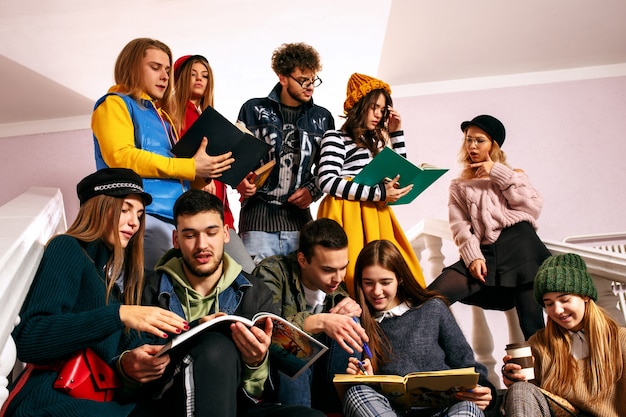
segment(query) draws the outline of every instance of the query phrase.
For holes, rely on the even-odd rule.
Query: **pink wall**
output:
[[[511,165],[525,170],[544,197],[544,209],[539,222],[540,237],[559,241],[569,235],[626,231],[626,187],[624,163],[626,154],[626,100],[626,77],[591,80],[395,99],[395,104],[401,113],[409,149],[409,158],[416,162],[427,162],[452,169],[409,206],[399,206],[394,209],[406,229],[425,217],[447,218],[447,189],[449,182],[458,172],[456,157],[460,144],[460,122],[482,113],[489,113],[501,119],[507,128],[507,137],[504,147]],[[60,187],[64,196],[68,225],[75,217],[79,204],[75,196],[75,185],[81,178],[95,169],[91,133],[88,129],[68,132],[0,139],[2,190],[0,204],[10,200],[32,186]]]
[[[0,205],[4,204],[27,190],[30,186],[56,187],[61,189],[63,195],[67,224],[71,224],[77,213],[79,204],[76,195],[76,184],[85,176],[95,170],[95,165],[91,130],[83,130],[9,138],[0,138],[0,145],[2,160],[0,167],[0,176],[2,183],[0,197]]]
[[[626,77],[600,79],[437,95],[396,98],[394,103],[401,113],[411,160],[452,168],[448,173],[410,205],[396,208],[396,214],[407,229],[424,217],[447,218],[447,188],[450,181],[458,172],[457,155],[461,142],[460,123],[479,114],[491,114],[503,121],[507,130],[507,137],[503,147],[512,166],[526,171],[534,185],[544,196],[544,208],[539,221],[539,234],[543,239],[559,240],[571,235],[626,231],[626,187],[624,163],[626,156],[626,141],[623,137],[626,133]]]

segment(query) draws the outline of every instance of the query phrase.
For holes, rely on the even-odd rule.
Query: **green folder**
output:
[[[396,175],[400,175],[399,181],[400,187],[404,187],[410,184],[414,184],[412,190],[406,195],[395,202],[388,204],[393,205],[407,204],[410,203],[427,188],[448,171],[448,169],[429,166],[424,164],[420,167],[415,165],[405,158],[386,146],[380,153],[375,156],[371,162],[364,167],[360,173],[353,178],[353,182],[369,186],[373,186],[384,181],[385,178],[393,179]]]

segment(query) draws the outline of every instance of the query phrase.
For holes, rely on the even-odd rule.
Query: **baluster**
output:
[[[5,402],[9,394],[8,387],[9,381],[8,377],[11,375],[16,363],[17,355],[15,342],[11,336],[9,336],[0,353],[0,406]],[[20,321],[19,316],[15,320],[14,326],[18,325]]]
[[[486,319],[482,308],[475,306],[471,306],[473,318],[472,335],[472,345],[477,361],[481,363],[487,368],[489,381],[497,388],[500,384],[498,376],[495,371],[496,360],[493,355],[494,347],[493,337]]]

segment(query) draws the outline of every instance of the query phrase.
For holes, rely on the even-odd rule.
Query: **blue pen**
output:
[[[364,340],[363,345],[363,349],[366,355],[369,359],[372,359],[372,354],[367,343]],[[353,317],[353,321],[358,324],[360,324],[360,323],[357,317]]]
[[[364,375],[368,375],[368,374],[364,366],[364,363],[361,361],[357,361],[358,366],[360,370]]]

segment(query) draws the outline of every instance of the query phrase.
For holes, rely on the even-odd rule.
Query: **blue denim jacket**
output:
[[[233,283],[218,295],[218,300],[220,311],[230,315],[235,314],[240,304],[246,288],[253,287],[251,283],[243,274],[239,274]],[[160,276],[158,292],[158,305],[171,311],[183,318],[187,318],[184,313],[181,301],[176,294],[171,280],[165,272],[159,272]]]
[[[281,167],[278,165],[280,153],[283,143],[283,116],[280,110],[280,94],[283,86],[279,82],[272,90],[268,97],[250,99],[241,107],[238,117],[254,135],[273,147],[263,161],[265,163],[271,160],[276,160],[277,165],[262,188],[257,191],[257,196],[266,199],[267,191],[275,189],[279,184],[279,172]],[[301,187],[306,187],[315,201],[323,195],[316,183],[316,175],[313,171],[313,167],[318,163],[321,139],[326,130],[334,130],[334,120],[331,113],[326,109],[316,105],[311,100],[303,105],[304,110],[297,122],[297,129],[300,140],[301,151],[300,167],[296,181],[282,197],[280,203],[284,203],[291,194]]]

